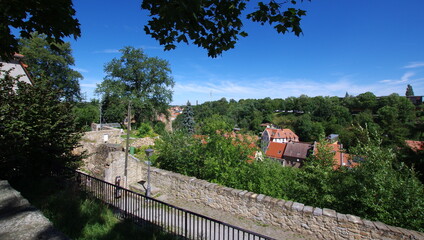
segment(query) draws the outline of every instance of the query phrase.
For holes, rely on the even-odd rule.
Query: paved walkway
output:
[[[161,226],[167,226],[168,230],[195,239],[201,239],[220,240],[225,239],[229,240],[242,239],[259,239],[251,235],[230,228],[218,222],[226,223],[276,239],[290,239],[294,240],[305,239],[315,239],[315,237],[304,235],[290,231],[286,231],[278,227],[269,225],[265,225],[255,221],[240,217],[230,213],[214,209],[207,206],[169,197],[163,191],[157,199],[170,204],[196,213],[220,221],[215,223],[191,214],[186,214],[183,212],[152,201],[146,200],[142,197],[131,194],[128,197],[123,194],[121,198],[103,199],[118,208],[126,211],[135,217],[140,218]],[[94,184],[90,187],[96,188]]]
[[[31,205],[21,194],[9,185],[8,181],[0,180],[0,239],[5,240],[69,240],[66,236],[54,228],[52,224],[47,218],[43,216],[41,212]]]
[[[168,198],[165,194],[158,197],[162,200],[176,206],[189,210],[220,221],[252,231],[258,233],[277,239],[286,240],[309,240],[316,239],[316,237],[306,235],[290,231],[283,230],[283,229],[275,226],[269,225],[265,225],[259,222],[255,221],[235,215],[224,211],[218,210],[202,204],[198,204],[180,199]]]

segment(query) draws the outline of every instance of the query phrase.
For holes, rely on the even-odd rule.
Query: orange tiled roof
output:
[[[414,152],[423,151],[424,149],[424,141],[420,141],[406,140],[405,142],[407,146],[411,148]]]
[[[267,130],[271,138],[272,139],[282,139],[280,138],[288,139],[292,139],[296,141],[298,141],[298,136],[290,129],[280,129],[266,128],[266,132]]]
[[[351,156],[343,151],[341,148],[341,145],[337,142],[335,142],[327,145],[328,146],[329,146],[331,150],[334,154],[334,162],[333,169],[335,170],[343,166],[348,167],[354,167],[360,164],[351,160]],[[317,149],[315,149],[315,154],[317,153]]]
[[[269,157],[282,159],[283,157],[283,155],[287,145],[286,143],[270,142],[270,143],[267,150],[265,154]]]

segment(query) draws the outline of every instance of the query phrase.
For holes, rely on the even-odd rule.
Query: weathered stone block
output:
[[[285,205],[284,203],[285,208],[290,210],[293,204],[293,201],[286,201]]]
[[[323,214],[323,210],[320,208],[315,208],[313,212],[313,215],[318,216],[322,216]]]
[[[403,233],[396,227],[388,225],[385,226],[388,227],[392,233],[396,235],[400,236],[398,235],[403,235]]]
[[[265,196],[263,199],[263,204],[267,205],[269,208],[271,204],[271,201],[273,198],[269,196]]]
[[[259,194],[256,199],[259,203],[260,202],[264,199],[265,195],[261,194]]]
[[[307,215],[311,215],[313,214],[313,210],[314,210],[312,206],[304,206],[303,211],[304,214]]]
[[[241,197],[245,196],[246,192],[247,194],[248,192],[249,191],[245,190],[240,192],[239,191],[238,196]]]
[[[337,218],[338,222],[348,222],[348,219],[346,215],[345,214],[337,213]]]
[[[365,220],[364,218],[363,222],[363,226],[365,226],[365,227],[370,229],[374,229],[376,228],[373,222],[368,220]]]
[[[377,228],[377,229],[385,231],[388,231],[389,230],[385,224],[381,222],[374,222],[374,224]]]
[[[328,217],[335,218],[336,218],[336,216],[337,212],[335,210],[324,208],[323,211],[323,215]]]
[[[286,202],[285,200],[280,200],[275,204],[280,207],[284,207],[284,206]]]
[[[347,215],[346,214],[347,218],[349,221],[350,222],[357,224],[362,224],[362,221],[360,217],[348,214]]]
[[[296,211],[301,212],[303,210],[304,206],[305,205],[297,202],[294,202],[292,206],[292,209]]]

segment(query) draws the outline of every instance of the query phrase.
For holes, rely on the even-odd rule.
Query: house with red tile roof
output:
[[[283,159],[283,155],[287,145],[287,143],[283,143],[271,142],[270,143],[265,153],[266,156],[280,161]]]
[[[277,142],[270,142],[266,150],[265,155],[272,159],[277,160],[284,166],[301,167],[308,156],[313,153],[313,145],[308,143],[296,142],[281,143]]]
[[[299,138],[292,130],[288,129],[281,129],[268,127],[263,131],[261,139],[261,147],[263,152],[266,152],[270,143],[273,142],[282,143],[295,142],[299,142]]]

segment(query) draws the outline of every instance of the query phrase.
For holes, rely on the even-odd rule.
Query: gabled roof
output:
[[[270,142],[270,143],[267,150],[265,154],[269,157],[282,159],[286,148],[287,143]]]
[[[298,137],[292,130],[288,129],[282,129],[266,128],[265,130],[267,131],[271,139],[298,139]]]
[[[24,64],[22,60],[24,56],[20,54],[16,53],[15,53],[12,59],[7,61],[7,62],[1,59],[0,60],[0,70],[10,71],[10,75],[13,77],[19,77],[19,81],[25,82],[33,85],[33,82],[27,70],[28,65]],[[2,74],[0,71],[0,78]]]
[[[289,142],[286,147],[283,157],[289,157],[301,159],[305,159],[308,157],[309,153],[309,152],[313,147],[313,145],[307,143],[293,142]]]

